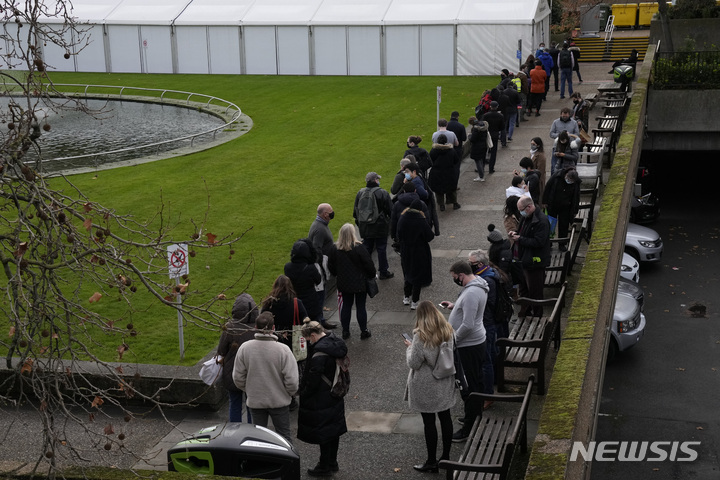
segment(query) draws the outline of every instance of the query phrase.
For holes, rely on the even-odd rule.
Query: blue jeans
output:
[[[236,391],[228,390],[229,398],[229,422],[242,422],[244,416],[242,415],[244,403],[243,401],[244,393],[243,391]],[[247,409],[247,422],[252,424],[252,416],[250,410],[251,409]]]
[[[356,317],[361,331],[367,330],[367,321],[366,300],[367,296],[366,292],[356,293],[350,293],[342,292],[342,307],[340,313],[340,318],[343,332],[349,332],[353,303],[356,302]]]
[[[387,251],[387,236],[383,238],[373,238],[363,239],[363,244],[370,254],[372,255],[373,250],[376,248],[377,252],[379,268],[379,273],[387,273],[389,268],[386,251]]]
[[[496,345],[497,333],[495,324],[489,325],[485,323],[486,337],[486,355],[483,364],[483,393],[490,394],[494,394],[494,370],[496,363],[496,359],[498,354],[498,350]]]
[[[568,94],[571,95],[573,94],[572,75],[573,70],[570,68],[561,68],[561,75],[560,96],[561,98],[565,96],[564,92],[565,90],[565,84],[567,81],[568,87]]]
[[[507,139],[512,139],[517,118],[517,108],[515,108],[513,112],[507,115],[506,116],[506,121]]]
[[[251,408],[249,409],[255,419],[254,424],[263,427],[267,427],[268,423],[268,417],[271,418],[276,432],[285,438],[288,442],[292,444],[292,435],[290,425],[289,404],[288,406],[269,409],[259,409]]]

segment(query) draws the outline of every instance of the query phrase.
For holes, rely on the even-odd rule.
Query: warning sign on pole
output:
[[[189,274],[188,257],[188,249],[186,244],[174,244],[167,247],[168,262],[170,278],[176,278]]]

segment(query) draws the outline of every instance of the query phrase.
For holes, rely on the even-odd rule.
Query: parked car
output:
[[[611,328],[611,336],[607,356],[607,361],[613,360],[619,352],[622,352],[636,345],[643,336],[646,323],[645,317],[641,310],[641,304],[632,296],[622,292],[618,291],[616,299]]]
[[[629,223],[627,229],[625,244],[625,252],[640,262],[654,262],[661,260],[663,249],[663,244],[662,240],[657,232],[647,227]]]
[[[641,311],[644,309],[644,291],[641,286],[637,283],[631,280],[629,280],[621,276],[619,278],[617,291],[619,293],[633,297],[638,303],[640,305]]]
[[[643,223],[650,223],[655,221],[658,219],[660,211],[660,201],[658,197],[651,193],[640,196],[635,196],[631,198],[630,222],[638,224]]]
[[[621,267],[620,276],[626,279],[630,280],[634,282],[639,282],[639,263],[630,255],[624,252]]]

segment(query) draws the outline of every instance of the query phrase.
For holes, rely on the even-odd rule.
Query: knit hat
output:
[[[509,70],[507,69],[502,69],[501,71],[504,75],[509,76],[510,74]]]
[[[501,233],[496,230],[495,229],[495,225],[493,224],[489,224],[488,227],[489,232],[490,232],[487,237],[488,241],[493,244],[500,243],[502,243],[504,240]]]
[[[258,315],[258,309],[251,295],[244,292],[237,297],[232,308],[232,315],[233,319],[240,320],[242,323],[254,325],[256,319]]]
[[[499,108],[499,103],[496,101],[491,101],[490,105],[491,109],[496,110]]]
[[[418,199],[416,199],[410,204],[410,208],[416,210],[422,211],[423,204],[422,200]]]

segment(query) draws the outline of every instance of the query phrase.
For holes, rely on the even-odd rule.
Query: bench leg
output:
[[[496,380],[498,392],[505,392],[504,385],[504,369],[505,347],[500,345],[497,360],[498,358],[496,373]]]

